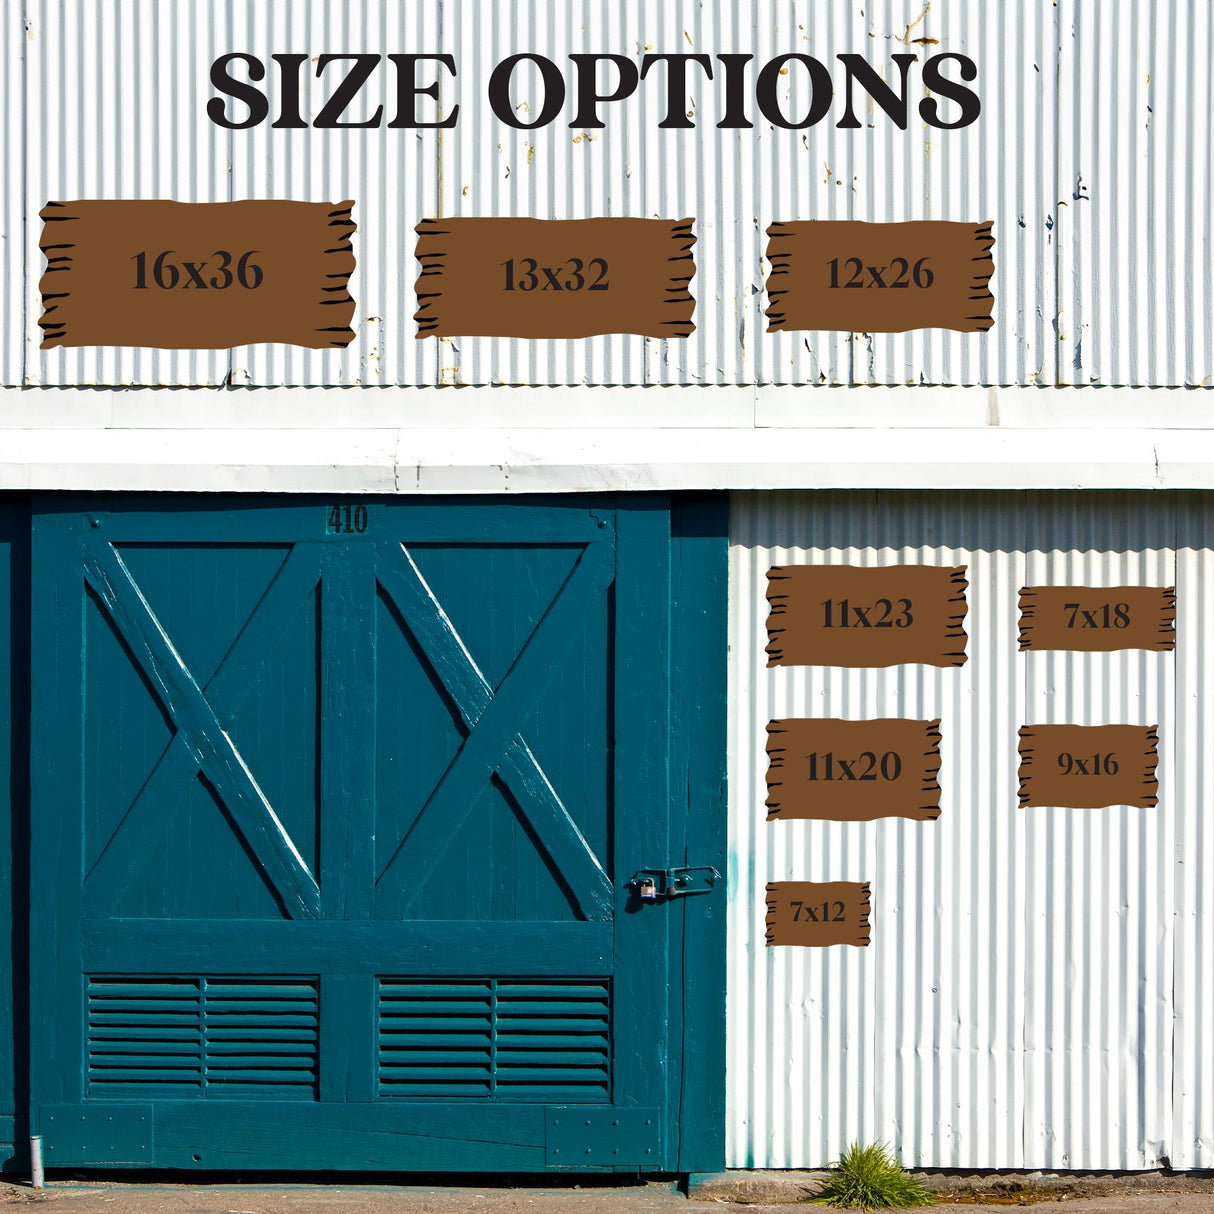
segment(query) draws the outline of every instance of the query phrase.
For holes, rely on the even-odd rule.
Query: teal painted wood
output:
[[[31,818],[30,869],[44,875],[30,890],[30,996],[31,1026],[30,1049],[31,1133],[40,1133],[40,1107],[80,1102],[84,1070],[83,977],[80,944],[83,869],[85,862],[80,811],[85,802],[84,742],[75,725],[83,720],[84,684],[81,668],[84,649],[85,622],[82,566],[84,555],[79,529],[56,527],[57,544],[32,544],[31,649],[38,677],[31,680]],[[74,575],[65,584],[65,568]]]
[[[321,1024],[319,1101],[330,1104],[365,1103],[373,1100],[377,1085],[377,1072],[374,1033],[352,1031],[352,1027],[373,1023],[376,1012],[376,982],[373,966],[387,964],[383,956],[367,957],[360,969],[356,958],[346,957],[344,972],[326,972],[321,974],[321,998],[324,1014]],[[332,963],[335,970],[342,963]]]
[[[616,806],[623,825],[617,836],[615,972],[617,1053],[614,1079],[631,1105],[666,1108],[669,1097],[669,970],[668,943],[674,907],[664,902],[642,903],[625,882],[641,868],[664,867],[652,858],[669,856],[670,838],[669,740],[670,582],[669,502],[663,497],[623,499],[617,517],[619,544],[616,596],[617,692],[615,704]],[[665,1166],[673,1167],[678,1152],[667,1131],[661,1150]]]
[[[28,865],[24,862],[28,843],[28,551],[29,501],[24,495],[0,494],[0,1166],[5,1171],[25,1171],[28,1166],[28,1019],[24,994],[29,979],[26,922],[28,910]]]
[[[321,901],[316,880],[208,699],[112,543],[100,538],[86,543],[83,561],[86,584],[98,597],[144,677],[155,686],[160,706],[169,716],[197,768],[209,782],[290,917],[317,918]]]
[[[565,879],[577,908],[589,920],[608,920],[612,917],[610,881],[601,863],[564,806],[522,735],[516,733],[506,747],[504,758],[497,771],[507,788],[514,790],[515,801],[528,804],[528,822]],[[444,681],[465,727],[470,730],[476,725],[494,697],[493,689],[466,649],[458,644],[440,605],[407,552],[394,554],[378,568],[379,582]]]
[[[297,543],[269,587],[256,610],[202,691],[224,727],[231,725],[270,656],[276,652],[320,581],[320,551],[316,544]],[[130,805],[123,829],[114,834],[86,873],[86,887],[97,908],[112,914],[143,867],[148,851],[160,845],[171,822],[169,801],[174,790],[200,769],[184,733],[177,733]]]
[[[322,813],[320,824],[320,855],[343,857],[342,864],[327,866],[323,894],[325,918],[358,921],[370,918],[375,876],[374,850],[366,842],[375,835],[375,698],[367,693],[375,683],[376,643],[374,612],[376,587],[375,549],[368,545],[342,545],[330,545],[326,554],[321,609],[322,694],[320,742],[321,754],[322,806],[340,807],[340,812]]]
[[[436,869],[456,829],[472,806],[472,791],[505,768],[518,806],[539,838],[558,845],[568,864],[591,870],[585,884],[575,879],[548,847],[586,918],[607,917],[606,879],[600,863],[564,811],[519,732],[579,632],[590,605],[599,601],[615,576],[615,551],[601,540],[585,547],[569,576],[496,690],[491,690],[478,668],[458,643],[458,635],[435,619],[424,620],[416,606],[421,593],[413,594],[403,612],[420,644],[428,622],[447,639],[445,644],[432,640],[435,667],[462,651],[468,666],[446,685],[469,732],[456,760],[448,767],[407,834],[377,879],[381,917],[405,916]],[[394,570],[380,574],[389,591],[406,579]],[[414,565],[410,576],[420,593],[428,591]],[[522,798],[523,776],[531,776],[528,791],[541,795]],[[531,801],[536,801],[543,817],[531,813]],[[396,603],[399,608],[406,597],[402,588]]]
[[[420,1103],[407,1108],[401,1101],[346,1105],[338,1121],[321,1105],[289,1104],[234,1104],[223,1107],[224,1118],[230,1132],[217,1137],[204,1108],[181,1103],[156,1108],[155,1163],[162,1168],[263,1168],[267,1159],[291,1159],[293,1168],[308,1170],[435,1171],[482,1172],[486,1171],[539,1172],[546,1170],[542,1108],[480,1102],[473,1108],[445,1103]]]
[[[668,1116],[679,1125],[678,1171],[688,1173],[721,1171],[725,1165],[726,872],[726,785],[728,541],[728,496],[722,494],[679,497],[672,512],[672,708],[671,745],[672,863],[715,867],[721,876],[713,895],[683,898],[677,922],[672,922],[671,1084],[678,1097],[668,1103]]]
[[[174,975],[134,976],[89,977],[86,984],[86,1097],[124,1101],[193,1098],[315,1101],[318,1078],[319,982],[313,977],[185,977]]]
[[[612,925],[581,922],[545,924],[542,947],[524,936],[514,922],[427,921],[311,922],[240,921],[240,931],[215,933],[211,920],[86,919],[81,927],[84,965],[96,972],[112,972],[136,949],[152,968],[168,969],[185,954],[203,969],[215,972],[255,972],[276,965],[276,957],[306,955],[324,972],[340,971],[344,967],[389,967],[383,972],[426,973],[446,964],[453,972],[511,975],[556,975],[576,964],[579,973],[594,976],[611,974]]]
[[[660,498],[448,502],[369,501],[365,533],[334,532],[326,501],[43,498],[35,512],[37,862],[52,876],[34,898],[34,1115],[54,1110],[55,1163],[105,1163],[92,1108],[129,1080],[128,1101],[149,1101],[150,1136],[136,1115],[123,1142],[155,1166],[537,1170],[547,1166],[674,1168],[679,1158],[679,1098],[689,1091],[678,1063],[690,1010],[670,1034],[670,981],[683,967],[669,932],[687,913],[681,906],[637,906],[624,884],[635,869],[673,863],[670,815],[672,706],[670,505]],[[409,1028],[410,1000],[384,1003],[383,991],[420,978],[456,992],[481,985],[506,1001],[489,1043],[489,1096],[475,1100],[409,1098],[467,1063],[476,1025]],[[650,1138],[632,1126],[625,1159],[605,1120],[596,1120],[590,1158],[565,1163],[546,1149],[544,1110],[584,1100],[661,1113]],[[252,1020],[214,1043],[161,987],[133,981],[159,976],[223,993],[225,981],[269,992]],[[276,977],[316,991],[311,1062],[301,1062],[298,1024],[279,1042],[270,1030]],[[612,1038],[603,1046],[567,1007],[608,985]],[[181,1058],[203,1058],[200,1080],[180,1082]],[[709,684],[693,680],[686,689],[716,708]],[[268,1099],[240,1103],[259,1083]],[[236,1061],[213,1069],[215,1050]]]
[[[612,994],[609,980],[469,979],[380,979],[378,993],[379,1098],[439,1100],[451,1097],[492,1097],[505,1101],[593,1105],[610,1103]]]

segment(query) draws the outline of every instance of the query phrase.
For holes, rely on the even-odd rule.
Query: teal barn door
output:
[[[546,1169],[699,1170],[719,1159],[720,1082],[702,1076],[723,1071],[722,890],[721,751],[704,762],[688,737],[720,738],[723,653],[704,649],[724,609],[723,567],[701,557],[705,528],[681,541],[666,499],[473,501],[114,498],[38,499],[33,524],[31,1019],[31,1118],[50,1166],[539,1171]],[[674,628],[671,615],[704,569],[698,592],[721,601]],[[699,648],[691,676],[671,656],[688,639]]]

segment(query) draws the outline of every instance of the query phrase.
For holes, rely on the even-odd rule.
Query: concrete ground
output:
[[[806,1186],[792,1174],[765,1174],[770,1179],[729,1177],[709,1178],[694,1189],[696,1195],[689,1199],[673,1183],[665,1182],[547,1187],[514,1187],[500,1181],[447,1187],[364,1185],[336,1182],[314,1185],[118,1183],[87,1180],[54,1180],[41,1193],[11,1182],[0,1185],[0,1206],[39,1206],[51,1214],[358,1214],[685,1214],[784,1214],[790,1201],[805,1201]],[[1051,1178],[1009,1185],[1005,1178],[984,1178],[987,1196],[992,1195],[990,1182],[1004,1183],[996,1204],[985,1202],[970,1178],[935,1178],[931,1182],[962,1203],[950,1207],[962,1211],[996,1211],[1039,1202],[1044,1210],[1065,1202],[1067,1210],[1122,1214],[1214,1214],[1214,1183],[1208,1180],[1174,1183],[1125,1191],[1125,1185],[1112,1185],[1096,1196],[1084,1196]]]

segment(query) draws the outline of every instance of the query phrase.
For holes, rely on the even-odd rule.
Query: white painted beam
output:
[[[1047,430],[1005,427],[921,429],[587,429],[364,428],[360,429],[12,429],[0,431],[0,489],[176,490],[389,493],[573,492],[607,490],[850,488],[1214,488],[1214,432],[1203,430]]]

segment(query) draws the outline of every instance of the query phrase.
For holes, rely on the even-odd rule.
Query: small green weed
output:
[[[875,1210],[924,1206],[935,1203],[934,1195],[918,1179],[908,1174],[892,1156],[885,1144],[865,1146],[855,1142],[845,1150],[825,1186],[814,1199],[814,1203],[842,1209]]]

